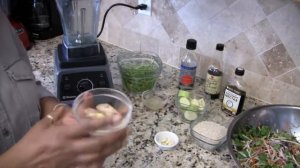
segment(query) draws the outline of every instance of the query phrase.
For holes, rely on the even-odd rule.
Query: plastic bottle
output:
[[[242,78],[245,72],[245,71],[243,68],[239,67],[237,67],[235,71],[235,75],[233,79],[229,81],[227,86],[226,87],[224,92],[223,103],[223,107],[222,105],[223,110],[229,114],[230,115],[235,115],[239,114],[242,110],[244,102],[246,96],[246,92],[244,88],[245,87],[244,83],[243,78]]]
[[[188,39],[186,44],[187,54],[182,58],[181,62],[179,78],[179,88],[181,89],[188,90],[193,89],[195,78],[197,66],[197,62],[198,62],[194,51],[192,50],[195,50],[197,45],[197,41],[194,39]]]
[[[217,63],[211,64],[208,68],[206,79],[205,88],[205,92],[211,96],[211,99],[215,99],[219,98],[220,93],[221,89],[223,72],[222,65],[223,56],[224,44],[222,44],[218,43],[216,46],[216,51],[215,56],[217,60],[218,62],[219,60],[219,64]]]

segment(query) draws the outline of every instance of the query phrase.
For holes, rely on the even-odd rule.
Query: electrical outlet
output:
[[[147,9],[145,10],[138,10],[139,15],[140,14],[142,14],[146,15],[151,16],[151,10],[152,4],[152,0],[139,0],[138,3],[139,4],[146,4],[147,5]]]

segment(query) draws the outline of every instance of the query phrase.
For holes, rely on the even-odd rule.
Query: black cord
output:
[[[136,6],[132,6],[127,4],[121,3],[117,3],[115,4],[114,4],[107,9],[104,16],[100,32],[97,34],[97,36],[98,38],[101,34],[104,28],[105,20],[106,22],[106,17],[108,13],[113,7],[118,6],[123,6],[138,10],[138,9],[142,10],[146,10],[147,9],[147,5],[145,4],[141,4]]]

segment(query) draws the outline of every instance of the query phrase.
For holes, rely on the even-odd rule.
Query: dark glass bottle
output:
[[[216,62],[210,65],[208,68],[205,85],[205,92],[211,96],[211,99],[218,99],[221,91],[222,79],[223,74],[222,69],[223,68],[222,66],[223,56],[224,44],[222,44],[218,43],[216,46],[216,51],[215,56],[218,63]]]
[[[239,67],[237,67],[235,71],[235,75],[233,79],[228,82],[228,84],[225,89],[224,93],[222,109],[227,113],[230,115],[236,115],[240,113],[242,111],[244,102],[246,97],[246,92],[244,88],[243,76],[245,72],[245,71],[243,68]]]

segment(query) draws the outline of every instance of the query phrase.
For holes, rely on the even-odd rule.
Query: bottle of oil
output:
[[[209,96],[210,94],[211,99],[215,99],[219,98],[220,93],[221,89],[223,72],[222,71],[222,64],[223,56],[224,44],[222,44],[218,43],[216,46],[216,51],[215,55],[214,55],[217,61],[216,63],[211,64],[208,68],[205,85],[205,91]]]
[[[194,50],[195,50],[197,45],[197,41],[194,39],[188,39],[186,44],[187,54],[182,58],[180,67],[179,82],[179,88],[181,89],[188,90],[193,89],[194,84],[195,80],[197,65],[197,61],[198,63]]]
[[[235,71],[235,75],[233,79],[229,81],[227,86],[226,87],[224,93],[222,109],[227,113],[230,115],[235,115],[239,114],[242,110],[244,102],[246,96],[246,92],[244,89],[243,75],[244,75],[245,71],[243,68],[239,67],[237,67]]]

